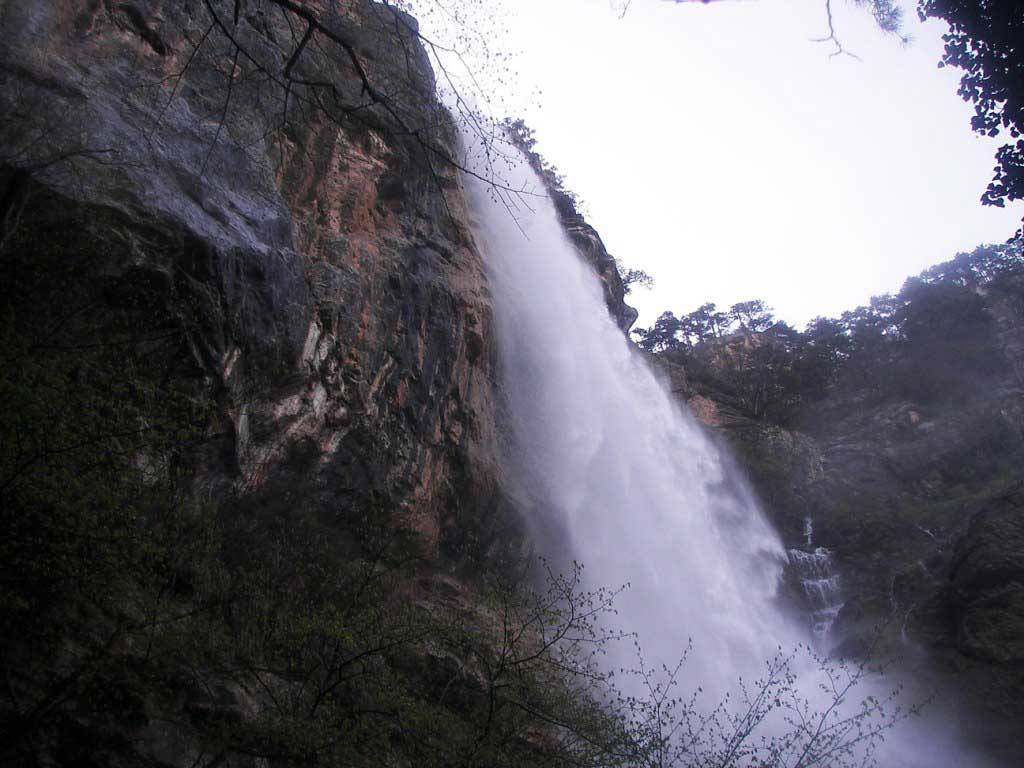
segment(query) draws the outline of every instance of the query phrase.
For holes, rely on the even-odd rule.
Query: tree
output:
[[[1013,141],[1005,143],[997,152],[993,179],[981,199],[983,204],[1003,207],[1006,203],[1024,198],[1024,45],[1024,3],[1020,0],[920,0],[917,11],[921,19],[941,19],[949,25],[949,31],[944,35],[945,51],[939,66],[956,66],[963,71],[958,93],[974,107],[975,113],[971,120],[971,128],[980,134],[995,137],[1007,133]]]
[[[727,329],[730,322],[726,314],[717,311],[714,303],[706,303],[689,314],[677,317],[670,311],[663,312],[650,329],[636,329],[632,332],[638,337],[640,346],[650,352],[662,352],[677,351],[694,347],[712,339],[720,337]]]
[[[997,150],[993,179],[981,197],[982,204],[1003,207],[1009,202],[1024,199],[1024,45],[1024,0],[919,0],[917,10],[920,20],[939,19],[949,24],[949,31],[944,36],[945,50],[939,66],[956,66],[964,71],[958,91],[959,95],[974,106],[975,112],[970,126],[977,133],[992,137],[1008,134],[1011,139]],[[870,12],[881,30],[907,40],[903,33],[903,9],[893,0],[853,0],[854,4]],[[834,21],[832,0],[824,0],[828,32],[813,41],[833,45],[832,56],[845,55],[858,57],[845,48]],[[697,2],[707,4],[710,0],[672,0],[678,4]],[[625,0],[620,9],[624,15],[632,0]],[[1023,226],[1015,235],[1015,240],[1024,237]]]
[[[681,327],[680,320],[670,311],[665,311],[657,319],[654,325],[649,329],[636,329],[632,332],[638,337],[638,343],[644,350],[654,353],[670,351],[676,349],[680,343],[679,334]]]
[[[898,34],[902,24],[903,10],[892,0],[852,0],[856,5],[865,7],[872,14],[880,28],[884,31]],[[825,0],[825,8],[827,15],[829,31],[829,35],[818,39],[814,42],[831,42],[837,47],[833,55],[847,53],[836,36],[836,32],[833,22],[831,0]],[[687,4],[696,3],[707,4],[721,0],[671,0],[677,4]],[[625,15],[634,0],[622,0],[619,4],[620,15]]]
[[[842,323],[834,318],[816,317],[810,321],[801,337],[797,367],[797,375],[806,394],[813,399],[823,398],[827,393],[828,388],[833,382],[835,374],[841,364],[849,356],[850,340]]]
[[[1024,255],[1022,255],[1021,243],[1012,243],[980,246],[970,253],[960,253],[952,260],[938,264],[924,271],[919,278],[926,282],[954,282],[959,285],[975,288],[988,284],[999,278],[1007,277],[1024,272]]]
[[[901,341],[896,359],[895,384],[897,391],[912,399],[925,402],[941,398],[954,399],[976,391],[1000,372],[1007,363],[995,332],[995,323],[985,298],[971,287],[961,285],[954,281],[927,282],[919,278],[912,278],[905,283],[899,295],[905,302],[901,312]]]
[[[618,701],[620,709],[628,713],[629,735],[635,750],[625,764],[645,768],[682,768],[692,766],[715,768],[809,768],[816,767],[846,768],[876,766],[875,753],[888,731],[921,708],[899,704],[900,687],[879,696],[869,695],[859,700],[870,677],[880,671],[868,665],[826,661],[804,647],[791,652],[779,651],[765,662],[762,675],[753,681],[739,680],[737,695],[712,707],[702,706],[699,691],[689,696],[677,692],[686,656],[674,667],[665,666],[655,671],[646,666],[641,652],[633,678],[642,682],[642,695]],[[813,704],[806,693],[815,686],[827,695]]]
[[[852,0],[858,6],[865,7],[873,16],[879,28],[884,32],[896,35],[906,41],[901,32],[903,17],[903,10],[892,0]],[[826,14],[828,34],[818,38],[814,38],[812,42],[831,44],[834,48],[830,56],[846,55],[858,59],[856,55],[845,48],[837,32],[834,20],[832,5],[832,0],[825,0],[824,7]]]
[[[734,304],[727,313],[727,317],[731,323],[738,323],[741,329],[749,333],[759,333],[767,330],[774,324],[774,319],[769,308],[763,300],[752,300]]]
[[[631,292],[634,286],[649,289],[654,286],[654,278],[642,269],[624,268],[618,264],[622,281],[624,294],[627,295]]]

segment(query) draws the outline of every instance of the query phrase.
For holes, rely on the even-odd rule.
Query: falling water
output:
[[[507,460],[520,502],[541,548],[549,555],[584,562],[590,587],[630,585],[617,601],[619,628],[636,632],[649,663],[673,663],[693,640],[683,682],[702,687],[712,700],[730,690],[738,677],[756,675],[777,649],[808,641],[803,630],[788,623],[777,606],[776,593],[788,554],[748,490],[692,418],[669,393],[609,316],[595,272],[585,265],[565,235],[550,201],[544,197],[503,194],[474,176],[465,178],[471,212],[491,283],[500,356],[500,378],[511,434]],[[538,191],[542,185],[523,160],[503,175],[507,187]],[[609,668],[633,666],[631,645],[611,650]],[[912,764],[899,758],[890,764]]]
[[[788,551],[790,561],[801,587],[811,618],[812,631],[820,647],[825,648],[831,627],[843,606],[840,577],[837,571],[832,553],[826,548],[819,547],[809,551],[794,548]]]
[[[822,547],[813,547],[813,518],[807,515],[804,519],[804,547],[788,549],[790,565],[799,583],[811,622],[811,628],[818,648],[827,652],[832,626],[844,604],[842,596],[841,579],[831,551]]]
[[[522,504],[549,555],[566,555],[583,563],[594,587],[630,585],[617,602],[622,628],[637,632],[648,658],[662,664],[679,657],[693,638],[687,673],[710,691],[722,694],[737,677],[773,655],[779,645],[799,640],[772,604],[787,554],[742,481],[730,475],[715,446],[663,386],[609,316],[594,272],[583,263],[567,240],[549,200],[539,197],[506,197],[513,210],[494,202],[495,192],[477,179],[468,179],[469,195],[492,286],[501,360],[501,380],[513,434],[512,458]],[[504,179],[510,187],[539,189],[539,184],[523,161]],[[616,666],[631,666],[632,658],[620,658]]]

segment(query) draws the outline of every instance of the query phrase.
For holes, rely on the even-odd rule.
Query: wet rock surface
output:
[[[456,170],[449,166],[431,168],[415,145],[399,137],[373,109],[360,120],[330,119],[325,112],[297,110],[282,130],[274,130],[290,104],[268,101],[268,85],[253,77],[230,84],[223,69],[225,49],[201,3],[152,2],[4,4],[2,12],[4,51],[0,59],[0,109],[10,117],[1,127],[6,198],[26,228],[76,222],[86,239],[106,245],[102,269],[123,294],[144,298],[188,328],[188,348],[167,353],[190,360],[188,374],[219,400],[223,450],[208,455],[201,482],[212,488],[258,488],[296,446],[311,445],[317,454],[325,507],[344,507],[369,494],[379,494],[403,509],[410,524],[438,548],[460,515],[476,516],[494,495],[490,298],[463,211]],[[434,120],[433,75],[423,53],[387,7],[357,2],[348,11],[348,30],[370,73],[382,82],[402,82],[423,112],[408,119]],[[252,50],[285,60],[296,46],[282,13],[245,4],[236,32]],[[309,53],[296,64],[304,77],[331,79],[341,91],[359,92],[359,78],[343,57]],[[437,140],[453,148],[451,131]]]

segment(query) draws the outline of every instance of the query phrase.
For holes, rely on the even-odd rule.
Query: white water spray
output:
[[[719,695],[743,673],[799,639],[772,605],[786,556],[783,546],[742,483],[728,474],[717,450],[662,385],[609,316],[594,271],[583,263],[565,236],[550,201],[542,197],[514,198],[515,214],[493,201],[495,191],[479,180],[469,178],[469,194],[492,286],[501,360],[501,380],[513,431],[514,476],[535,532],[548,554],[563,553],[584,563],[592,587],[630,585],[617,602],[622,628],[636,632],[649,659],[658,664],[676,660],[694,639],[686,675]],[[538,181],[524,161],[505,178],[510,187],[540,189]],[[632,666],[633,659],[621,658],[616,666]]]
[[[683,676],[692,689],[700,685],[711,702],[733,689],[738,677],[754,678],[780,647],[789,649],[811,638],[784,618],[775,599],[787,553],[742,480],[731,473],[718,450],[671,395],[609,317],[595,273],[583,263],[563,231],[551,202],[543,196],[502,195],[481,179],[466,176],[467,194],[493,291],[503,393],[511,432],[510,471],[535,538],[548,555],[574,558],[586,566],[587,588],[630,586],[617,600],[619,629],[636,632],[649,664],[673,664],[693,641]],[[541,183],[522,159],[502,180],[511,188],[541,191]],[[608,668],[634,667],[633,647],[625,643],[611,651]],[[889,765],[913,765],[892,753]],[[922,764],[942,764],[927,757]]]

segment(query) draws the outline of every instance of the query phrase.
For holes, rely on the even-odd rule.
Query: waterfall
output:
[[[629,586],[616,602],[618,628],[636,632],[649,666],[674,663],[693,641],[684,670],[684,687],[701,688],[712,702],[732,690],[738,677],[754,678],[779,648],[808,642],[806,630],[786,620],[776,598],[788,553],[745,484],[688,412],[684,410],[610,318],[595,272],[582,261],[560,226],[553,204],[545,196],[517,195],[498,190],[473,174],[464,177],[475,232],[491,285],[500,359],[500,384],[510,434],[506,460],[515,494],[540,549],[554,560],[583,562],[587,588]],[[501,179],[508,188],[541,191],[540,181],[522,158]],[[606,663],[609,669],[634,666],[632,644],[611,647]],[[466,138],[469,165],[481,150]],[[911,765],[916,761],[900,756],[886,761],[891,765]],[[906,742],[900,753],[922,756]],[[921,765],[946,764],[927,755]]]
[[[790,561],[798,577],[812,620],[812,631],[821,643],[824,642],[833,623],[843,605],[840,588],[840,578],[836,570],[831,551],[819,547],[810,552],[794,549],[789,550]]]
[[[496,192],[478,179],[466,180],[479,240],[493,290],[502,386],[512,432],[511,461],[521,503],[546,554],[582,561],[592,587],[630,585],[616,602],[622,629],[636,632],[648,658],[659,665],[678,658],[693,640],[687,675],[715,694],[723,694],[737,677],[799,638],[773,604],[787,554],[743,482],[729,473],[716,447],[666,389],[609,316],[596,276],[567,240],[550,200],[543,197],[501,196],[508,206],[495,202]],[[509,187],[540,190],[539,181],[522,161],[504,179]],[[615,666],[632,666],[632,658],[614,659]]]
[[[830,630],[844,604],[842,596],[841,579],[831,551],[822,547],[813,547],[813,519],[808,515],[804,520],[804,549],[794,548],[788,550],[789,562],[801,587],[802,595],[811,619],[811,629],[819,649],[827,652]]]

